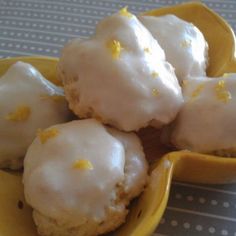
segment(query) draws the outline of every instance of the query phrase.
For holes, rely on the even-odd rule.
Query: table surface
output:
[[[76,37],[85,38],[93,34],[96,23],[102,18],[116,11],[124,6],[129,6],[130,11],[137,13],[167,5],[171,5],[183,2],[179,0],[104,0],[36,0],[0,0],[0,58],[29,55],[44,55],[58,57],[61,49],[66,42],[71,39]],[[183,183],[173,181],[171,188],[170,197],[167,208],[159,226],[157,227],[155,236],[172,235],[176,236],[189,235],[211,235],[236,236],[236,184],[224,185],[200,185]],[[236,0],[207,0],[203,1],[227,20],[235,30],[236,28]]]

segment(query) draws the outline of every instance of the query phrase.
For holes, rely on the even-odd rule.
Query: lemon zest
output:
[[[18,106],[14,112],[10,112],[5,118],[6,120],[19,122],[20,121],[26,121],[29,117],[31,113],[31,111],[30,107],[26,106],[19,106],[19,108]]]
[[[51,129],[41,130],[39,129],[37,133],[37,135],[39,138],[42,144],[46,143],[48,140],[57,136],[58,136],[59,132],[58,129],[54,128],[49,128]]]
[[[114,59],[118,59],[120,56],[121,52],[123,49],[120,42],[116,40],[110,40],[109,42],[108,40],[107,47],[111,53],[111,54]]]
[[[83,160],[76,160],[73,164],[73,168],[83,170],[90,170],[94,169],[93,165],[92,164],[89,160],[81,159]]]
[[[129,17],[127,18],[132,18],[133,16],[133,14],[128,11],[128,6],[123,7],[125,8],[120,9],[119,14],[122,16]]]

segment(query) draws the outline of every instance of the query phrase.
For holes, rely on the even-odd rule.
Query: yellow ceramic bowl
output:
[[[151,175],[149,184],[140,198],[133,202],[130,213],[125,224],[120,229],[115,232],[115,236],[148,236],[153,232],[158,224],[165,209],[167,203],[172,177],[177,180],[200,183],[225,183],[236,182],[236,159],[224,158],[183,151],[168,153],[151,165],[150,169]],[[235,45],[235,38],[232,30],[226,22],[215,13],[202,4],[198,3],[188,3],[171,7],[163,8],[144,13],[147,15],[152,15],[156,16],[171,13],[176,15],[185,20],[192,22],[200,28],[209,43],[210,51],[210,64],[208,70],[208,75],[213,76],[218,76],[228,72],[236,72]],[[21,183],[21,175],[18,175],[0,171],[0,236],[36,236],[36,230],[31,217],[31,209],[26,205],[23,195],[23,187]],[[5,72],[10,65],[19,60],[27,62],[34,66],[46,77],[50,80],[57,83],[56,76],[56,71],[57,59],[49,58],[30,58],[16,58],[0,60],[0,76]],[[153,148],[153,153],[157,153],[155,140],[151,140],[147,138],[149,147]]]

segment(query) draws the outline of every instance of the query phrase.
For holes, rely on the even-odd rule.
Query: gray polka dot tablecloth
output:
[[[102,18],[116,11],[122,7],[128,6],[130,11],[137,13],[167,5],[177,4],[184,1],[164,0],[138,0],[134,1],[128,0],[0,0],[0,58],[30,55],[42,55],[58,57],[61,49],[66,42],[74,37],[86,38],[93,34],[96,23]],[[154,234],[156,236],[171,235],[175,236],[190,235],[211,235],[236,236],[236,184],[224,185],[202,185],[190,184],[179,182],[173,182],[171,188],[170,197],[166,211],[161,221]],[[207,0],[203,1],[227,20],[235,30],[236,28],[236,0]]]

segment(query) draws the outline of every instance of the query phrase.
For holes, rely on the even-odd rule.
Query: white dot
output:
[[[216,232],[214,231],[216,231],[214,227],[210,227],[208,230],[210,234],[211,233],[212,234]]]
[[[223,206],[226,208],[228,208],[230,206],[229,202],[223,202]]]
[[[228,231],[224,229],[221,231],[221,233],[222,235],[227,236],[228,235]]]
[[[48,52],[51,52],[51,49],[48,48],[44,51]]]
[[[178,223],[176,220],[172,220],[171,223],[172,226],[175,227],[179,224]]]
[[[199,201],[202,205],[203,204],[206,202],[206,199],[201,197],[200,199],[199,197]]]
[[[197,225],[196,228],[197,231],[202,231],[203,227],[201,225]]]
[[[176,200],[177,199],[181,199],[182,197],[182,195],[178,193],[175,195]]]
[[[183,225],[183,226],[185,229],[189,229],[190,228],[190,224],[187,222],[186,221]]]
[[[217,205],[219,203],[215,200],[211,200],[211,204],[213,205]]]
[[[194,200],[193,196],[189,195],[188,197],[187,195],[187,200],[189,201],[193,201]]]
[[[5,43],[1,43],[1,46],[5,46]]]

